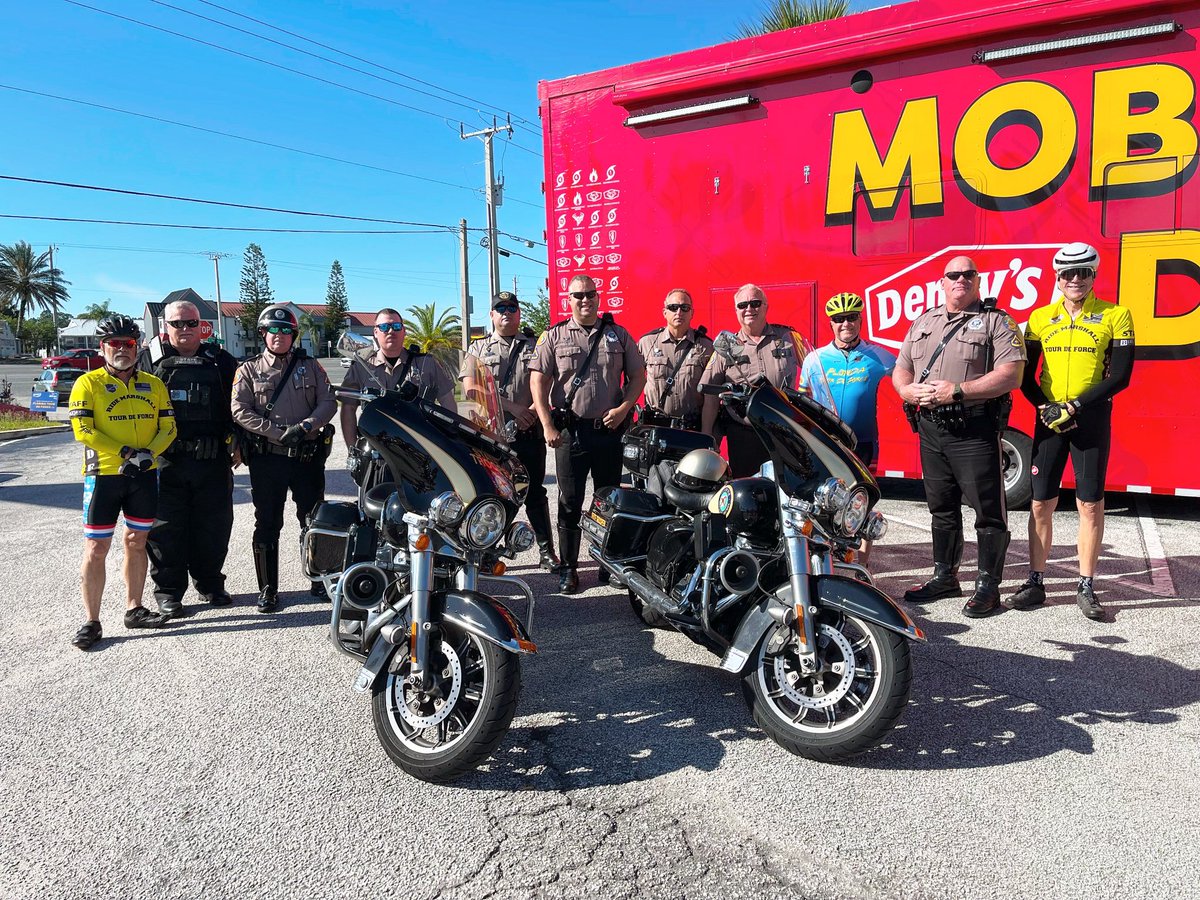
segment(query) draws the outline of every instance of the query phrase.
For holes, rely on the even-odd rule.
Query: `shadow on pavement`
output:
[[[257,594],[234,595],[234,605],[216,609],[200,603],[187,604],[185,614],[164,627],[155,629],[125,630],[118,624],[112,633],[106,628],[105,637],[88,653],[96,653],[127,641],[209,633],[220,634],[328,625],[330,618],[328,603],[297,592],[281,593],[281,606],[274,614],[259,613],[255,608]]]
[[[63,509],[82,509],[82,480],[68,483],[54,484],[10,485],[0,487],[0,501]],[[11,478],[19,476],[7,476]]]

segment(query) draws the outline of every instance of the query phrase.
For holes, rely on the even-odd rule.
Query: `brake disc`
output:
[[[449,672],[443,671],[441,677],[444,683],[449,681],[449,687],[443,696],[433,701],[433,712],[423,713],[421,709],[422,701],[419,696],[420,692],[406,682],[399,682],[402,686],[398,710],[403,721],[414,729],[424,729],[439,725],[452,712],[459,698],[463,679],[461,662],[457,654],[444,640],[441,644],[441,651],[446,661],[445,667]]]

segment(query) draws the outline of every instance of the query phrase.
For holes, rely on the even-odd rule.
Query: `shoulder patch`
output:
[[[549,331],[547,330],[542,333],[538,338],[535,346],[540,346],[547,341]]]

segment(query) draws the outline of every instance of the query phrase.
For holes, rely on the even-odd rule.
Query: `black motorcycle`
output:
[[[338,345],[374,388],[361,392],[337,392],[363,404],[358,427],[365,451],[352,455],[361,489],[358,502],[324,502],[314,513],[302,537],[301,555],[306,576],[323,582],[331,599],[331,637],[337,649],[362,662],[353,690],[372,694],[372,712],[377,737],[392,760],[413,776],[436,783],[456,779],[486,759],[507,733],[520,693],[520,654],[536,652],[528,629],[501,601],[479,589],[484,581],[506,586],[526,596],[532,621],[534,597],[522,580],[503,575],[503,561],[533,547],[534,535],[527,523],[514,521],[527,486],[524,471],[504,440],[502,409],[489,372],[466,356],[459,371],[465,399],[452,411],[406,390],[384,391],[363,364],[364,340],[348,333]]]
[[[743,677],[744,694],[756,722],[779,744],[800,756],[823,761],[842,761],[871,748],[896,723],[908,700],[912,671],[908,640],[925,640],[923,632],[892,600],[869,583],[870,575],[850,561],[861,539],[877,540],[887,529],[882,515],[872,509],[880,494],[874,478],[853,453],[853,433],[836,415],[813,399],[820,373],[805,390],[778,389],[763,380],[749,387],[726,385],[717,389],[729,414],[752,425],[771,455],[758,476],[729,480],[723,460],[695,444],[706,436],[660,428],[633,428],[625,437],[624,460],[640,487],[622,486],[599,490],[583,523],[593,558],[631,591],[631,599],[721,658],[720,668]],[[730,344],[718,337],[717,352],[728,352]]]

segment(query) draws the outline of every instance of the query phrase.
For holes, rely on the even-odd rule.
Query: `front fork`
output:
[[[811,597],[812,576],[818,566],[822,570],[815,574],[829,574],[831,566],[828,556],[818,557],[811,554],[809,540],[790,516],[784,516],[784,536],[788,561],[789,579],[794,601],[794,614],[793,625],[796,635],[797,654],[801,671],[805,673],[815,673],[818,668],[816,649],[817,634],[816,617],[818,610]]]

